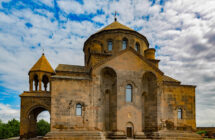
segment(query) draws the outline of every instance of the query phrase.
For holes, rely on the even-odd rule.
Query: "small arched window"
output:
[[[132,102],[132,85],[128,84],[126,87],[126,102]]]
[[[82,114],[82,105],[80,104],[76,104],[76,116],[81,116]]]
[[[123,50],[127,48],[127,43],[128,43],[127,39],[124,38],[122,42],[122,48]]]
[[[182,119],[182,109],[180,108],[178,108],[178,119]]]
[[[136,43],[135,45],[135,49],[139,54],[140,52],[140,47],[139,43]]]
[[[47,91],[47,87],[49,86],[48,83],[49,83],[49,79],[48,76],[44,75],[42,78],[42,82],[44,90]]]
[[[108,41],[108,51],[112,51],[113,47],[112,46],[112,41]]]
[[[38,90],[38,86],[39,82],[38,75],[37,76],[35,73],[33,82],[34,84],[34,90],[37,91]]]

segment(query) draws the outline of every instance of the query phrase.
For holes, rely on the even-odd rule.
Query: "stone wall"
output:
[[[192,129],[194,130],[196,129],[195,114],[195,86],[175,85],[164,85],[164,101],[163,99],[164,104],[163,108],[166,108],[163,113],[163,117],[170,122],[172,122],[174,125],[174,129],[184,130],[188,130]],[[178,119],[178,109],[181,108],[182,110],[182,119]]]
[[[99,106],[105,106],[105,102],[103,100],[106,95],[104,94],[106,89],[111,86],[102,82],[102,77],[100,73],[105,69],[112,69],[116,74],[117,90],[116,94],[117,94],[116,100],[117,101],[113,100],[109,103],[113,104],[117,103],[117,111],[116,130],[122,134],[126,135],[126,125],[133,125],[134,134],[144,131],[146,126],[145,123],[149,122],[152,126],[147,125],[151,130],[155,131],[158,126],[157,120],[157,116],[159,109],[158,108],[157,95],[160,94],[157,90],[153,90],[154,88],[156,89],[162,79],[162,73],[157,72],[145,62],[131,51],[128,50],[123,53],[115,58],[114,57],[111,59],[94,68],[92,71],[92,76],[94,91],[95,96],[94,97],[95,104]],[[132,102],[126,102],[125,95],[125,89],[128,84],[132,85]],[[104,119],[108,120],[107,117],[103,118],[98,115],[98,128],[102,129],[104,127],[103,124]],[[147,78],[145,82],[143,76],[148,72],[151,72],[152,74],[148,76],[148,80]],[[114,108],[112,106],[110,113],[113,113]],[[110,83],[107,78],[105,81],[108,83]],[[106,110],[102,109],[99,111],[103,112]],[[102,102],[99,103],[100,98]],[[102,113],[100,114],[106,114]]]
[[[22,139],[35,137],[36,135],[36,127],[37,117],[39,113],[46,110],[50,112],[51,105],[51,101],[50,92],[25,92],[20,95],[21,99],[21,103],[20,120],[20,138]]]
[[[52,83],[52,87],[53,85],[51,99],[52,104],[51,109],[52,110],[51,117],[51,130],[85,130],[94,129],[94,118],[92,102],[92,96],[90,89],[91,84],[89,80],[83,79],[82,80],[78,79],[64,79],[61,77],[54,77]],[[82,115],[80,116],[76,116],[76,105],[81,103],[82,107]]]

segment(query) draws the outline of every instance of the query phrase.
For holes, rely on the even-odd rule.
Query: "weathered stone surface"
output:
[[[51,112],[51,131],[43,138],[47,140],[58,139],[78,140],[93,139],[124,139],[128,138],[133,139],[200,139],[202,138],[192,132],[196,130],[195,111],[195,86],[183,85],[178,81],[165,75],[159,68],[159,60],[155,60],[155,49],[150,48],[147,40],[144,36],[117,23],[110,26],[112,29],[106,29],[94,34],[85,42],[83,51],[85,55],[85,66],[77,66],[60,64],[56,69],[55,74],[50,77],[51,87],[50,97],[46,97],[41,93],[34,95],[34,93],[26,93],[21,96],[22,103],[21,110],[21,120],[23,120],[23,114],[26,114],[27,106],[43,104],[47,110]],[[126,101],[126,88],[128,84],[131,89],[131,102]],[[112,50],[108,50],[107,41],[112,41]],[[127,48],[122,49],[122,40],[126,40]],[[21,123],[23,131],[30,125]],[[35,128],[31,131],[26,131],[27,134],[35,133]],[[77,105],[81,105],[81,115],[78,111]],[[178,118],[178,110],[181,109],[181,118]],[[139,44],[139,48],[136,50],[136,44]],[[117,25],[117,27],[112,27],[113,25]]]

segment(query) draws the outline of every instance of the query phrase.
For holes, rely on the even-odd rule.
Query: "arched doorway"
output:
[[[26,126],[25,135],[24,137],[27,138],[33,138],[38,136],[37,129],[37,123],[40,119],[45,117],[48,118],[49,118],[49,123],[50,121],[50,113],[48,109],[46,107],[42,106],[35,106],[30,109],[26,115],[25,119],[25,123],[24,125]],[[48,115],[49,116],[44,116],[44,115]]]
[[[126,137],[128,138],[132,138],[133,137],[134,127],[133,129],[133,124],[130,122],[129,121],[126,125]]]

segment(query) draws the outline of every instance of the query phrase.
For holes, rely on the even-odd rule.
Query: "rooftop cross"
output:
[[[42,48],[42,55],[44,55],[44,48]]]
[[[117,21],[116,15],[117,15],[116,11],[115,10],[114,20]]]

